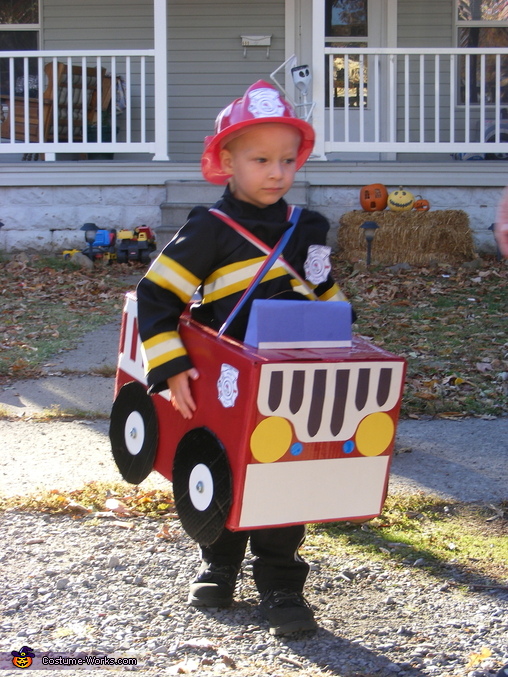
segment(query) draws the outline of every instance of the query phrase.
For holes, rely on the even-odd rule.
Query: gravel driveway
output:
[[[389,560],[380,564],[346,554],[334,556],[306,545],[302,551],[312,568],[306,592],[321,627],[316,633],[285,638],[272,638],[257,610],[257,594],[252,583],[250,559],[245,560],[234,606],[227,610],[199,610],[186,606],[187,586],[198,565],[197,549],[176,521],[160,522],[144,518],[73,519],[69,517],[8,513],[0,516],[0,537],[5,549],[2,556],[0,668],[11,666],[11,651],[28,644],[36,653],[36,665],[41,668],[41,651],[50,657],[108,655],[109,659],[134,658],[139,664],[122,670],[138,669],[149,675],[181,674],[288,677],[293,676],[386,677],[391,676],[486,677],[508,662],[508,581],[499,581],[489,589],[475,590],[460,586],[463,573],[458,567],[447,580],[430,575],[420,557],[402,565]],[[31,493],[40,488],[76,488],[93,479],[116,480],[120,477],[110,455],[106,421],[37,423],[32,421],[0,421],[1,439],[10,441],[1,455],[1,493]],[[426,484],[436,486],[435,454],[404,445],[394,461],[393,490],[412,490]],[[465,457],[450,455],[446,462],[443,489],[453,493],[456,466],[470,477]],[[154,474],[145,481],[146,487],[165,485],[166,481]],[[415,468],[420,453],[426,460],[420,475]],[[479,464],[478,477],[488,469]],[[414,444],[409,433],[403,442]]]

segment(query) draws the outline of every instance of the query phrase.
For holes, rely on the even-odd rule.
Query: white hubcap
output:
[[[189,482],[189,493],[192,503],[197,510],[202,511],[206,510],[209,506],[213,497],[213,478],[209,469],[205,464],[197,464],[193,469],[190,475]]]
[[[143,419],[141,415],[138,411],[134,411],[129,414],[125,424],[125,442],[127,449],[131,455],[135,456],[141,451],[145,437],[145,427]]]

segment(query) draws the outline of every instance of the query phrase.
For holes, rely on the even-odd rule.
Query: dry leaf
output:
[[[222,649],[218,649],[217,652],[218,655],[226,666],[232,668],[232,669],[236,668],[236,664],[235,660],[228,655],[226,651]]]
[[[484,660],[492,656],[491,650],[487,647],[482,647],[479,653],[474,653],[470,654],[468,663],[465,667],[466,669],[470,669],[478,666]]]
[[[68,506],[66,507],[71,509],[75,512],[86,514],[93,512],[92,508],[84,506],[83,505],[78,503],[73,500],[70,500],[67,505]]]
[[[105,502],[105,507],[112,512],[116,513],[116,514],[132,516],[142,514],[137,511],[130,508],[124,503],[115,498],[108,498]]]

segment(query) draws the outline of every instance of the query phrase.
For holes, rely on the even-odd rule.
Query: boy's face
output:
[[[281,123],[263,123],[254,126],[227,144],[220,155],[223,170],[232,175],[229,183],[233,194],[236,198],[262,208],[276,203],[292,186],[296,170],[296,160],[301,138],[299,132],[291,126]]]

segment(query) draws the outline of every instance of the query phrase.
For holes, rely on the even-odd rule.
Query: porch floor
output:
[[[394,161],[369,162],[353,161],[309,161],[297,175],[297,180],[306,182],[311,186],[360,186],[372,183],[381,183],[391,186],[445,186],[505,187],[508,164],[504,161],[458,161],[450,158],[446,161],[413,161],[408,162]],[[101,161],[86,161],[28,162],[1,162],[0,186],[7,187],[36,186],[66,186],[163,185],[168,181],[203,181],[199,163],[156,162],[149,160],[143,162]]]

